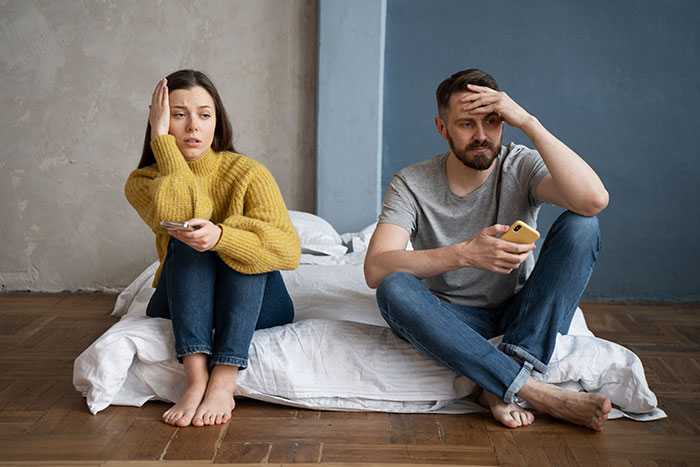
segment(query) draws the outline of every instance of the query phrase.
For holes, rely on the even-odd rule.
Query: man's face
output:
[[[470,92],[454,93],[450,99],[450,106],[446,123],[440,118],[435,120],[440,133],[448,142],[452,153],[466,166],[476,170],[488,170],[500,151],[501,147],[503,130],[501,117],[497,113],[485,114],[476,114],[461,110],[464,105],[459,100]]]

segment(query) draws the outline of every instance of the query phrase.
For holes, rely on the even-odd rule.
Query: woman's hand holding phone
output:
[[[173,237],[185,243],[194,249],[200,252],[207,251],[213,248],[220,240],[222,233],[222,228],[208,220],[199,218],[193,218],[186,223],[195,230],[169,230],[169,234]]]

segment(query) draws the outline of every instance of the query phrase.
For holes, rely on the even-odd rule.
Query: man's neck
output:
[[[495,162],[487,170],[478,170],[465,166],[450,150],[445,166],[446,178],[450,189],[456,196],[465,196],[473,192],[483,185],[488,179],[495,166]]]

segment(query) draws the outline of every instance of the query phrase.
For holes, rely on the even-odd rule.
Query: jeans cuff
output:
[[[193,354],[202,353],[208,355],[212,355],[211,347],[204,345],[195,345],[182,347],[176,349],[176,355],[180,363],[182,363],[182,357]]]
[[[518,346],[513,344],[501,343],[499,346],[500,350],[509,355],[516,356],[531,364],[529,365],[537,371],[543,374],[547,372],[547,365],[546,365],[534,357],[529,353]]]
[[[240,370],[247,368],[248,364],[248,359],[241,358],[233,356],[227,355],[215,354],[212,359],[212,364],[214,365],[221,364],[225,365],[238,366]]]
[[[533,366],[530,362],[525,361],[522,368],[506,391],[503,399],[505,403],[509,404],[514,402],[516,394],[522,387],[530,376]]]

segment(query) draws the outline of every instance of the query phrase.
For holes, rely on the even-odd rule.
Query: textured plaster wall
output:
[[[289,209],[314,210],[316,31],[316,1],[303,0],[145,1],[141,0],[57,1],[0,0],[0,233],[0,290],[60,291],[65,290],[119,290],[156,258],[152,234],[123,197],[124,180],[137,164],[142,146],[151,93],[158,79],[180,68],[195,68],[207,72],[217,86],[233,123],[236,149],[264,163],[276,177]]]

